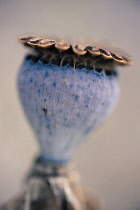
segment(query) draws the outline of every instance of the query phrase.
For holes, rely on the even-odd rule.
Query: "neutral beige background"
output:
[[[21,184],[33,157],[37,151],[37,144],[28,124],[25,119],[19,103],[16,87],[16,75],[26,50],[20,45],[16,41],[18,35],[31,32],[49,35],[53,35],[76,42],[79,40],[107,40],[116,46],[122,47],[134,57],[135,65],[131,67],[120,69],[120,74],[121,96],[118,104],[114,112],[102,127],[84,143],[78,149],[73,158],[82,177],[83,183],[93,192],[104,200],[108,210],[136,210],[140,209],[140,114],[140,83],[140,55],[140,0],[124,1],[101,0],[97,1],[87,0],[68,1],[56,0],[35,0],[31,1],[25,0],[4,0],[0,2],[0,108],[0,203],[14,196],[21,188]]]

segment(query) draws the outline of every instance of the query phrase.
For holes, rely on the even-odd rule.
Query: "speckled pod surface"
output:
[[[55,162],[64,162],[69,160],[73,151],[77,145],[85,139],[87,135],[95,129],[105,118],[110,112],[118,100],[119,93],[118,76],[115,74],[106,75],[105,72],[98,72],[94,70],[89,71],[85,68],[79,69],[75,69],[69,65],[63,66],[54,65],[50,62],[47,64],[43,64],[39,59],[36,63],[31,59],[25,59],[19,71],[18,78],[18,86],[20,98],[25,112],[32,126],[40,145],[40,151],[41,157],[47,160]]]

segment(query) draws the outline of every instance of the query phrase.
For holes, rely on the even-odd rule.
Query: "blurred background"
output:
[[[107,210],[140,210],[140,124],[140,96],[139,92],[140,88],[140,60],[139,56],[140,44],[140,29],[139,25],[140,19],[140,0],[126,0],[122,1],[102,0],[97,1],[85,0],[70,1],[58,0],[39,0],[25,1],[14,0],[10,1],[6,0],[0,0],[0,103],[0,203],[12,198],[21,190],[24,178],[27,172],[33,158],[37,152],[38,148],[33,134],[26,120],[21,108],[18,97],[16,86],[16,76],[26,51],[22,45],[17,43],[17,37],[22,34],[31,33],[43,34],[52,37],[57,37],[74,42],[80,43],[84,40],[86,42],[90,40],[92,42],[100,40],[107,40],[114,46],[120,47],[124,49],[134,58],[135,66],[123,68],[119,70],[120,76],[121,96],[118,104],[115,110],[105,124],[92,135],[78,149],[74,155],[73,159],[77,168],[80,172],[82,181],[87,188],[105,202]]]

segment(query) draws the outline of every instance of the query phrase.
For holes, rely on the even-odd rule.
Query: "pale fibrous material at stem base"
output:
[[[72,166],[64,164],[55,164],[44,162],[38,158],[37,158],[32,167],[27,178],[26,183],[26,188],[24,192],[20,196],[15,199],[8,202],[0,207],[0,210],[104,210],[99,203],[96,198],[91,198],[81,186],[79,181],[79,177],[76,171],[74,171]]]

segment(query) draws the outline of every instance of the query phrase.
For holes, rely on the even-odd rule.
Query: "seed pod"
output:
[[[73,151],[77,145],[85,139],[89,133],[93,131],[103,121],[113,108],[117,101],[119,96],[119,86],[116,65],[129,65],[133,62],[127,58],[104,49],[88,46],[85,48],[79,45],[73,46],[64,41],[58,42],[54,40],[50,40],[35,36],[21,36],[19,41],[35,49],[38,54],[26,57],[19,71],[18,78],[18,85],[20,98],[25,112],[32,126],[40,145],[40,152],[43,159],[55,162],[64,162],[69,160]]]

